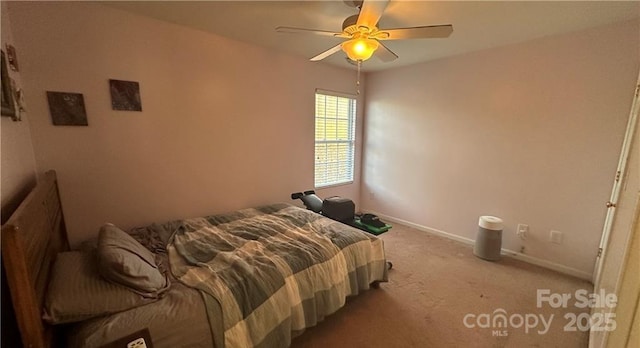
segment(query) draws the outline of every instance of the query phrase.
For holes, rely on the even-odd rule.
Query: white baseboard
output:
[[[506,256],[549,269],[585,280],[592,282],[592,274],[560,264],[528,255],[508,249],[502,248],[500,253],[505,256]],[[475,240],[425,226],[401,219],[376,212],[371,212],[386,220],[398,223],[415,229],[421,231],[440,236],[469,245],[475,245]]]

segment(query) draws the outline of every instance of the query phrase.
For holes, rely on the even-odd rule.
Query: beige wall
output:
[[[54,169],[58,172],[64,210],[72,245],[94,236],[102,223],[109,221],[125,228],[178,218],[198,216],[278,201],[291,202],[289,193],[313,188],[314,93],[316,88],[354,93],[356,72],[309,63],[306,59],[286,55],[203,32],[149,19],[95,4],[85,3],[40,3],[12,2],[9,6],[26,89],[38,171]],[[83,92],[88,116],[89,127],[52,126],[44,91]],[[140,82],[143,112],[111,111],[108,82],[110,78]],[[323,195],[331,193],[358,199],[360,185],[358,179],[353,184],[318,192]],[[362,123],[362,111],[357,119]],[[359,178],[359,165],[355,177]]]
[[[14,122],[8,117],[0,118],[1,140],[1,161],[0,166],[1,176],[0,185],[2,213],[2,223],[6,220],[35,183],[35,161],[31,135],[26,113],[22,113],[22,122]],[[5,43],[14,44],[10,19],[7,12],[7,2],[0,2],[2,50],[5,51]],[[17,86],[21,86],[21,77],[19,73],[9,69],[9,76],[15,81]]]
[[[426,227],[474,240],[479,215],[497,215],[505,220],[503,247],[518,252],[524,245],[526,254],[584,277],[591,276],[605,214],[604,203],[608,200],[640,63],[639,23],[635,21],[531,41],[368,75],[362,193],[362,207]],[[529,224],[531,230],[525,242],[514,235],[517,223]],[[562,245],[549,243],[550,229],[564,232]]]

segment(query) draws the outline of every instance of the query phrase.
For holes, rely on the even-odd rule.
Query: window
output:
[[[316,92],[315,117],[315,188],[353,182],[354,175],[356,99],[353,97],[332,95],[325,92]]]

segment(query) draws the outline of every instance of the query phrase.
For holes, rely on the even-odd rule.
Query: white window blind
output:
[[[353,182],[355,155],[355,133],[356,99],[354,98],[333,95],[317,92],[315,110],[315,188]]]

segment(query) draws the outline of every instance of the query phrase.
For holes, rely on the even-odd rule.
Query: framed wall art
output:
[[[139,82],[110,79],[109,81],[112,105],[112,110],[137,111],[142,111]]]
[[[11,70],[15,71],[19,71],[18,61],[17,60],[17,56],[15,48],[11,45],[7,43],[5,46],[7,57],[8,65]]]
[[[84,126],[88,126],[88,124],[83,95],[79,93],[59,92],[47,91],[47,97],[53,124],[56,125]]]
[[[1,53],[1,80],[2,84],[1,107],[1,115],[11,117],[15,119],[17,118],[17,113],[11,79],[8,73],[6,57],[4,50]]]

